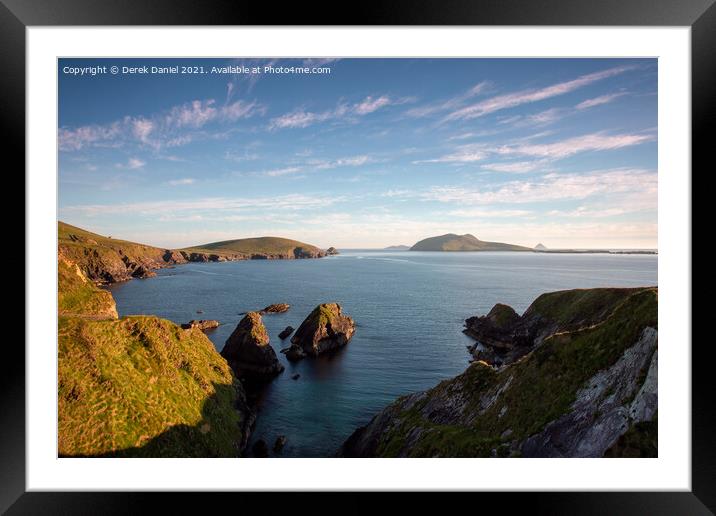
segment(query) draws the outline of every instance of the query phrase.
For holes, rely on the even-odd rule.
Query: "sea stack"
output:
[[[250,311],[240,322],[227,340],[221,354],[229,363],[238,376],[272,376],[282,372],[285,368],[280,363],[274,350],[270,345],[268,334],[259,313]]]
[[[291,340],[292,345],[286,352],[287,358],[292,361],[299,360],[307,356],[317,356],[322,353],[342,347],[350,341],[355,330],[355,323],[352,318],[343,314],[340,304],[334,303],[326,303],[317,306],[302,323]]]

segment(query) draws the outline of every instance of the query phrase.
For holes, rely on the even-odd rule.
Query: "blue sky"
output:
[[[481,239],[533,246],[540,242],[552,248],[655,248],[657,244],[657,63],[655,59],[260,59],[62,59],[59,63],[59,219],[104,234],[159,246],[179,247],[227,239],[267,235],[294,238],[323,247],[364,248],[413,243],[425,237],[446,233],[471,233]],[[94,66],[144,66],[204,66],[204,74],[70,74],[62,70]],[[330,73],[278,73],[279,68],[301,67],[330,69]],[[231,66],[230,74],[210,68]]]

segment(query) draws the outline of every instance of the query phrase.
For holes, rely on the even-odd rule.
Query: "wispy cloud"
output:
[[[623,134],[609,135],[601,132],[573,137],[552,143],[540,144],[529,144],[499,147],[496,151],[497,154],[505,155],[514,154],[532,156],[553,159],[560,159],[580,153],[590,151],[601,151],[612,150],[637,145],[654,139],[653,135],[647,134]]]
[[[134,157],[130,157],[126,163],[117,163],[115,168],[121,168],[133,170],[139,169],[145,166],[146,162],[138,158]]]
[[[569,138],[548,143],[530,143],[530,139],[518,140],[512,143],[497,146],[486,144],[469,144],[457,146],[454,151],[436,158],[415,161],[412,163],[472,163],[482,161],[493,156],[527,156],[549,160],[558,160],[580,153],[587,152],[608,151],[636,145],[655,140],[653,134],[618,134],[610,135],[603,132],[598,132]],[[523,161],[513,165],[513,169],[507,164],[487,164],[483,168],[501,171],[519,171],[528,165]],[[535,168],[541,163],[534,163]]]
[[[482,81],[458,96],[436,102],[430,103],[412,108],[406,111],[406,115],[410,117],[424,117],[458,108],[471,98],[482,94],[489,90],[492,84],[487,81]]]
[[[345,198],[337,195],[317,195],[290,194],[281,196],[248,198],[234,197],[208,197],[185,200],[170,200],[129,203],[103,204],[72,205],[61,208],[61,212],[71,214],[81,214],[87,216],[114,215],[130,213],[142,215],[168,215],[180,214],[185,216],[207,214],[214,214],[241,213],[252,210],[263,209],[288,210],[298,210],[326,206],[341,202]]]
[[[623,73],[632,68],[624,66],[584,75],[572,80],[559,83],[540,89],[523,91],[495,96],[485,100],[454,111],[445,117],[443,121],[467,120],[479,117],[505,109],[512,108],[524,104],[540,101],[568,93],[598,81]]]
[[[353,119],[370,114],[387,106],[404,104],[414,99],[406,97],[402,98],[392,98],[386,95],[382,95],[377,97],[369,96],[359,102],[352,104],[341,102],[333,109],[318,112],[312,111],[308,111],[303,108],[299,108],[283,115],[273,118],[269,123],[269,129],[274,130],[278,129],[299,128],[304,128],[314,124],[332,120]]]
[[[531,211],[523,210],[475,209],[460,209],[458,210],[451,210],[443,213],[445,214],[443,215],[466,218],[504,218],[523,217],[531,214]]]
[[[333,159],[309,159],[299,164],[261,171],[251,174],[256,175],[272,177],[276,177],[299,173],[300,172],[309,172],[317,170],[325,170],[346,167],[356,167],[367,164],[372,162],[372,159],[366,155],[355,156]]]
[[[626,95],[626,92],[620,92],[616,93],[599,96],[591,99],[588,99],[576,105],[576,109],[581,110],[609,103],[618,98]]]
[[[549,162],[545,160],[536,160],[532,161],[504,162],[490,163],[481,165],[482,169],[499,172],[512,173],[528,173],[539,169],[545,166]]]
[[[195,138],[196,134],[191,132],[202,128],[211,123],[231,123],[265,113],[265,107],[257,103],[240,100],[219,107],[213,99],[197,100],[172,107],[165,112],[146,117],[126,117],[105,125],[92,125],[73,128],[64,127],[59,129],[58,134],[59,147],[61,151],[76,151],[86,147],[99,146],[119,146],[131,142],[157,149],[165,147],[174,147],[187,144]]]
[[[197,181],[196,180],[192,178],[184,178],[180,179],[177,179],[168,181],[169,186],[176,186],[189,185],[193,184]]]
[[[388,191],[384,196],[399,198],[409,198],[455,204],[491,204],[512,203],[516,204],[529,203],[542,203],[563,200],[579,200],[602,194],[613,196],[630,194],[656,201],[657,187],[657,173],[642,169],[614,169],[580,174],[573,173],[567,174],[549,173],[537,178],[511,181],[495,186],[476,187],[438,186],[418,191],[410,190]]]

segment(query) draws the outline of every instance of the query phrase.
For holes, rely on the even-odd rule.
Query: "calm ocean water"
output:
[[[271,448],[277,435],[285,435],[288,440],[281,456],[319,457],[332,455],[355,428],[368,422],[372,415],[399,396],[430,387],[463,371],[468,363],[467,345],[473,342],[460,332],[466,317],[487,312],[497,302],[509,304],[521,314],[540,293],[562,289],[614,286],[644,286],[657,284],[657,255],[490,253],[438,253],[371,251],[346,251],[339,255],[318,260],[266,261],[262,260],[204,264],[194,263],[158,271],[158,277],[115,285],[111,288],[120,315],[153,314],[181,323],[194,319],[218,319],[223,325],[207,334],[219,351],[245,311],[261,309],[268,304],[286,302],[292,306],[288,313],[263,316],[273,346],[287,370],[268,385],[260,397],[258,418],[252,441],[262,437]],[[289,324],[296,328],[318,303],[337,301],[358,325],[350,345],[332,355],[290,363],[278,351],[290,343],[279,339],[277,334]],[[290,379],[295,372],[301,375],[297,381]]]

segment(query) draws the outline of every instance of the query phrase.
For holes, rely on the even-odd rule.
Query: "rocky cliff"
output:
[[[202,246],[176,250],[160,248],[128,241],[120,240],[93,233],[58,221],[58,245],[60,253],[77,265],[84,274],[91,280],[98,283],[110,283],[154,276],[155,270],[189,262],[218,262],[260,259],[295,259],[318,258],[326,256],[326,252],[314,246],[293,240],[271,237],[244,239],[213,243]]]
[[[355,431],[338,451],[340,456],[433,457],[562,457],[657,456],[657,310],[658,296],[656,288],[638,289],[600,289],[557,292],[540,296],[520,318],[503,308],[487,316],[477,327],[489,328],[497,342],[528,349],[520,358],[499,367],[480,361],[473,362],[464,373],[429,390],[400,398],[378,414],[365,426]],[[514,325],[518,342],[511,342],[503,334],[509,325]]]

